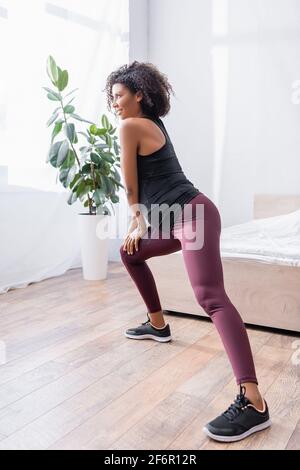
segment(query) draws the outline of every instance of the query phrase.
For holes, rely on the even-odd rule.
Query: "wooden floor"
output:
[[[137,325],[146,319],[146,308],[134,284],[121,263],[110,263],[108,277],[105,281],[85,281],[79,269],[71,270],[62,276],[42,281],[20,289],[14,289],[0,296],[0,312],[1,344],[6,352],[5,363],[0,366],[0,449],[234,449],[295,449],[300,447],[300,390],[299,383],[300,367],[292,359],[296,352],[294,341],[299,338],[251,329],[248,332],[254,355],[260,388],[269,404],[273,426],[236,444],[217,443],[204,436],[202,426],[226,409],[236,396],[237,389],[230,365],[214,326],[211,322],[190,318],[165,316],[171,326],[173,341],[163,344],[150,340],[139,341],[127,339],[123,333],[126,328]]]

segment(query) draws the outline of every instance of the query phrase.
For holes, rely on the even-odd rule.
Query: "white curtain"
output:
[[[103,91],[108,74],[117,67],[128,62],[129,46],[129,27],[128,0],[54,0],[50,1],[38,0],[0,0],[0,50],[1,64],[0,87],[0,220],[2,225],[0,233],[0,293],[12,287],[19,287],[43,278],[61,274],[70,268],[80,265],[79,246],[76,229],[76,215],[82,208],[81,203],[69,207],[66,202],[67,191],[56,179],[56,170],[45,161],[50,142],[51,130],[45,125],[56,105],[48,100],[43,86],[54,88],[46,72],[46,59],[51,54],[59,66],[69,72],[68,91],[79,88],[75,94],[76,98],[72,103],[76,109],[76,113],[89,120],[100,123],[102,114],[106,114],[114,126],[118,126],[116,119],[106,108],[106,95]],[[119,229],[125,219],[119,221],[119,206],[124,204],[124,193],[120,191],[120,204],[114,204],[117,216],[112,221]],[[87,125],[74,120],[77,130],[84,130]],[[10,240],[14,240],[14,251],[6,249]],[[25,225],[32,229],[32,238],[25,229]]]

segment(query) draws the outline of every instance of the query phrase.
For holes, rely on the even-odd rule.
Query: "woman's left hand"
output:
[[[133,254],[134,250],[138,251],[138,247],[139,241],[147,231],[147,228],[145,224],[139,224],[133,231],[126,236],[123,246],[123,251],[127,251],[128,254]]]

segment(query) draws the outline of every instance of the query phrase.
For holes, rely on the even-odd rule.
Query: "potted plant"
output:
[[[47,73],[55,89],[43,87],[47,94],[47,98],[57,105],[47,123],[48,127],[52,126],[51,144],[45,161],[57,169],[57,178],[69,192],[67,203],[71,205],[77,200],[81,201],[84,207],[88,208],[88,212],[78,213],[78,222],[83,271],[84,278],[88,280],[98,280],[107,278],[108,246],[107,226],[109,228],[109,217],[111,213],[107,205],[110,204],[114,213],[113,204],[120,202],[117,193],[120,187],[125,188],[120,182],[120,177],[117,167],[120,167],[119,147],[115,133],[116,129],[110,123],[106,115],[102,114],[100,127],[88,120],[84,119],[75,113],[75,107],[71,103],[76,98],[66,99],[77,90],[77,88],[65,94],[68,83],[68,71],[60,68],[56,63],[53,57],[49,56],[47,60]],[[90,124],[84,131],[77,131],[74,121]],[[80,135],[84,142],[79,143]]]

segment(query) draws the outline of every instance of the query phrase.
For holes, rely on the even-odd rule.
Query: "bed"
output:
[[[253,212],[253,220],[245,223],[228,227],[222,229],[220,244],[226,292],[239,311],[246,324],[300,332],[300,195],[265,195],[261,194],[254,197]],[[206,313],[197,302],[187,276],[181,251],[165,256],[151,258],[147,262],[155,278],[163,309],[172,312],[179,312],[207,317]]]

